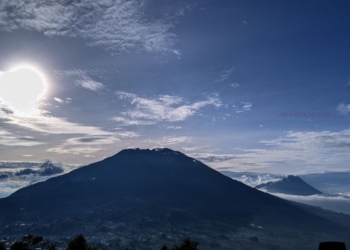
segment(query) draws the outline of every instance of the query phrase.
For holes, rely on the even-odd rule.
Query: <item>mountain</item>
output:
[[[194,236],[199,238],[202,245],[201,249],[211,249],[215,248],[228,249],[238,248],[257,243],[249,242],[249,237],[257,235],[265,238],[259,249],[270,249],[274,246],[281,246],[289,250],[287,241],[295,241],[295,236],[303,244],[310,244],[310,249],[323,240],[323,235],[334,235],[341,240],[349,233],[350,217],[284,200],[260,191],[227,177],[198,161],[179,152],[168,149],[126,149],[113,156],[57,177],[21,189],[6,198],[0,200],[0,235],[18,235],[22,233],[36,233],[58,237],[68,237],[80,233],[102,239],[109,244],[136,244],[134,248],[143,249],[140,242],[147,241],[148,246],[155,246],[167,242],[174,243],[174,239],[180,239],[186,236]],[[311,241],[304,236],[312,232]],[[119,242],[113,242],[117,236]]]
[[[288,176],[283,178],[280,180],[258,185],[254,188],[261,189],[263,189],[271,193],[280,193],[292,195],[306,196],[320,194],[324,194],[304,181],[299,177],[298,176],[288,175]]]

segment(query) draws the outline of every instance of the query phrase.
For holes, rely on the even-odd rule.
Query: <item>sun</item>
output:
[[[4,72],[0,73],[0,101],[2,102],[10,108],[16,113],[21,114],[25,114],[29,115],[36,111],[36,105],[43,96],[47,88],[45,78],[43,74],[38,70],[33,67],[27,66],[20,66],[8,72]]]

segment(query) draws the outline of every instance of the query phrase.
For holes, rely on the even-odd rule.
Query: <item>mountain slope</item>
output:
[[[124,150],[114,156],[97,163],[75,170],[68,174],[51,179],[20,190],[0,202],[11,202],[12,209],[14,204],[18,209],[47,209],[64,208],[65,203],[72,203],[87,202],[93,204],[102,204],[106,201],[110,201],[120,198],[131,198],[178,208],[192,209],[224,216],[241,218],[245,217],[252,217],[257,211],[254,205],[259,204],[261,208],[274,205],[288,205],[285,201],[255,190],[245,185],[226,177],[196,160],[174,151],[168,149],[154,150],[137,150]],[[38,207],[36,203],[43,200],[47,201],[45,205]]]
[[[10,196],[0,200],[0,223],[4,234],[15,234],[32,232],[48,235],[70,236],[79,233],[96,236],[100,234],[105,236],[130,233],[129,238],[144,234],[148,237],[159,232],[166,232],[170,234],[186,235],[190,234],[204,235],[202,241],[210,239],[213,235],[233,232],[243,228],[259,233],[250,225],[258,225],[272,232],[278,229],[275,233],[286,232],[280,238],[293,240],[293,231],[297,234],[302,230],[309,232],[319,232],[312,243],[323,239],[321,235],[332,233],[341,235],[349,232],[349,217],[343,216],[281,199],[252,188],[221,174],[200,162],[181,153],[167,149],[142,150],[138,149],[128,149],[104,160],[75,170],[71,172],[19,190]],[[221,236],[217,235],[211,241],[217,242]],[[227,245],[227,249],[232,249],[232,243]],[[274,241],[275,236],[271,235],[271,240]],[[261,231],[266,239],[266,233]]]
[[[255,188],[260,189],[264,189],[269,192],[274,193],[280,193],[293,195],[306,196],[319,194],[323,194],[321,192],[304,181],[299,177],[297,176],[289,175],[278,181],[265,183],[266,184],[261,184],[255,187]]]

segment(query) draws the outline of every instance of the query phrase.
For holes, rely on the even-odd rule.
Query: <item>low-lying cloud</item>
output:
[[[64,169],[62,167],[54,165],[50,160],[48,160],[46,161],[40,165],[38,169],[34,169],[28,168],[23,169],[16,172],[15,173],[16,176],[36,175],[43,176],[49,176],[63,173],[64,171]]]

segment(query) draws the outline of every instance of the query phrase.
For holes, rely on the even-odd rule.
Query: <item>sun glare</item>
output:
[[[37,108],[37,103],[43,96],[47,88],[45,78],[43,74],[35,68],[26,66],[22,66],[14,69],[8,72],[4,72],[0,74],[0,99],[3,103],[11,108],[15,113],[25,115],[30,115],[36,112]]]

